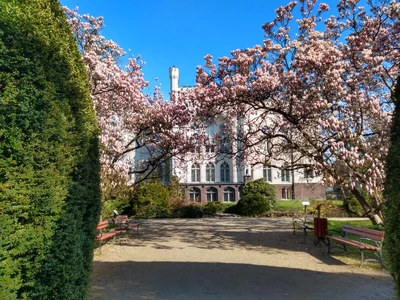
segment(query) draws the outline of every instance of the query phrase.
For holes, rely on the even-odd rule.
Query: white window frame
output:
[[[216,188],[212,187],[208,188],[210,189],[207,189],[206,193],[207,197],[207,202],[217,202],[218,200],[218,190]]]
[[[200,178],[201,174],[200,169],[200,165],[196,163],[194,163],[191,167],[191,181],[194,182],[200,182]]]
[[[206,166],[206,182],[215,182],[215,168],[214,164],[210,163],[209,162]]]
[[[270,166],[264,166],[263,169],[263,177],[266,182],[272,182],[272,167]]]
[[[281,169],[281,181],[284,182],[291,182],[291,170],[287,169]]]
[[[223,198],[224,202],[235,202],[235,190],[233,188],[229,187],[228,187],[224,189],[223,194],[224,195]]]
[[[220,181],[223,182],[230,182],[230,167],[228,163],[227,162],[223,162],[220,166]]]

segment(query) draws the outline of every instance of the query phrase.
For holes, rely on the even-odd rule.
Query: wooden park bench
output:
[[[136,229],[137,235],[140,236],[139,229],[140,223],[138,219],[129,219],[127,215],[120,215],[117,213],[115,213],[115,215],[113,219],[113,222],[116,228],[116,229],[121,230],[127,231],[131,229]]]
[[[111,238],[113,238],[114,243],[115,242],[115,238],[123,231],[120,229],[110,229],[110,231],[106,232],[103,231],[108,228],[109,228],[109,222],[108,220],[104,220],[99,222],[96,229],[98,230],[98,235],[97,235],[95,240],[99,242],[99,251],[101,255],[101,250],[102,242]]]
[[[335,231],[328,231],[329,235],[326,236],[328,243],[328,252],[329,254],[332,247],[330,241],[334,241],[340,244],[343,248],[345,252],[347,252],[346,245],[349,245],[360,249],[361,253],[361,263],[360,267],[362,268],[364,263],[368,261],[372,261],[379,262],[383,268],[382,249],[382,245],[384,238],[384,231],[375,230],[367,228],[348,225],[344,225],[339,233],[341,236],[332,236],[331,233]],[[364,259],[364,250],[369,251],[374,253],[377,258]]]

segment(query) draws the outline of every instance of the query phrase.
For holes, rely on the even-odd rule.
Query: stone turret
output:
[[[179,91],[179,87],[178,83],[179,79],[179,70],[177,67],[173,66],[169,68],[170,80],[170,91]]]

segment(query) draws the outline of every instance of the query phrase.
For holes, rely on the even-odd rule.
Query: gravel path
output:
[[[328,255],[325,246],[314,246],[311,235],[306,239],[303,234],[292,235],[291,218],[206,218],[202,219],[177,219],[143,220],[140,238],[134,235],[123,239],[121,245],[108,244],[102,247],[102,255],[95,255],[91,289],[91,299],[231,299],[329,299],[351,300],[356,299],[395,299],[393,281],[387,272],[369,268],[368,264],[362,269],[356,266],[359,262],[336,258]]]

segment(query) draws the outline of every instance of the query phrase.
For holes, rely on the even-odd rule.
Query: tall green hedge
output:
[[[0,299],[85,299],[90,275],[96,224],[100,212],[99,167],[97,135],[98,131],[88,89],[86,72],[78,50],[58,1],[46,0],[0,0]]]
[[[387,164],[385,188],[384,193],[386,200],[384,214],[385,212],[385,245],[390,261],[390,271],[394,279],[396,287],[398,300],[400,297],[400,190],[399,186],[400,180],[400,76],[397,80],[396,89],[394,95],[395,108],[391,134],[391,145],[387,159]]]

